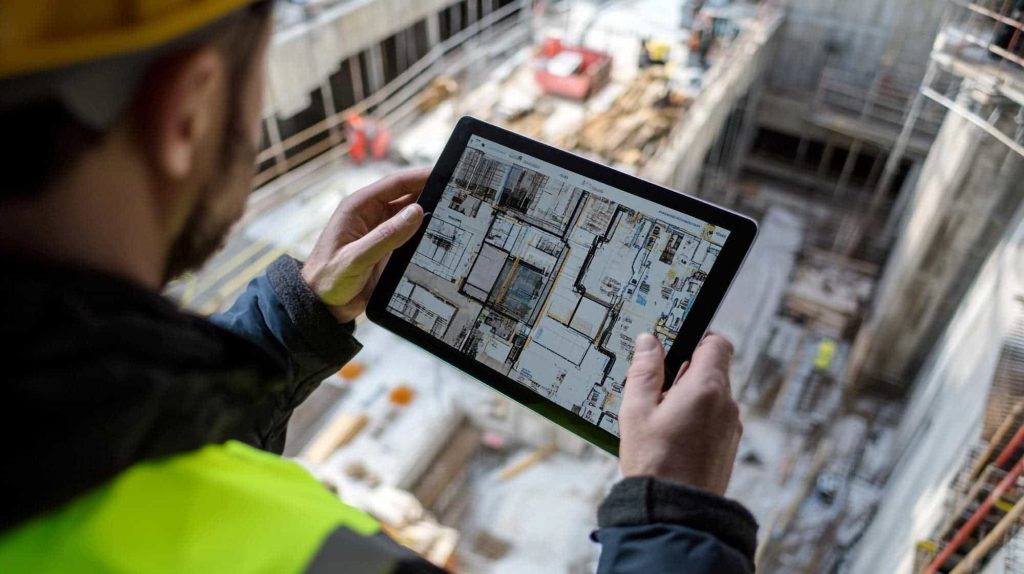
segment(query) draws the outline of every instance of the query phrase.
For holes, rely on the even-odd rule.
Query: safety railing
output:
[[[989,0],[973,2],[962,0],[949,0],[950,6],[933,51],[934,70],[920,90],[923,96],[962,116],[1020,155],[1024,156],[1024,0]],[[975,104],[964,104],[959,97],[965,88],[977,95],[985,94],[987,99],[980,100]]]
[[[1001,59],[1003,66],[1015,66],[1019,69],[1024,70],[1024,6],[1019,0],[984,0],[977,2],[967,2],[963,0],[950,0],[952,9],[947,19],[946,29],[955,28],[961,32],[961,38],[965,44],[980,48]],[[961,49],[957,55],[963,55]]]
[[[425,55],[378,90],[354,105],[330,115],[310,126],[262,150],[257,157],[257,165],[273,160],[270,166],[256,174],[253,187],[258,187],[319,155],[333,149],[344,153],[351,145],[336,131],[351,114],[379,116],[392,114],[397,110],[407,110],[411,101],[416,104],[425,87],[442,75],[450,73],[448,59],[470,43],[483,43],[487,39],[506,33],[514,26],[514,13],[529,14],[529,0],[518,0],[491,12],[429,50]],[[308,142],[324,136],[330,136],[310,144]],[[306,148],[291,153],[302,145]],[[272,117],[266,121],[277,121]]]
[[[923,64],[919,72],[912,70],[890,69],[882,66],[870,71],[854,71],[826,68],[821,76],[812,107],[817,111],[827,111],[855,119],[859,122],[876,127],[883,133],[898,134],[917,92],[925,68]],[[922,114],[915,126],[915,136],[929,141],[936,136],[944,114]],[[912,81],[908,76],[915,77]]]

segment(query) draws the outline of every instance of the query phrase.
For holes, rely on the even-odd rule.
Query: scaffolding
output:
[[[948,13],[933,50],[930,69],[921,88],[923,96],[966,118],[1020,155],[1024,157],[1024,0],[989,0],[974,2],[951,0]]]
[[[327,162],[348,152],[352,146],[339,129],[352,115],[373,117],[393,129],[403,127],[431,95],[430,86],[441,79],[462,73],[500,54],[529,43],[532,36],[532,13],[529,0],[513,0],[499,7],[494,1],[481,3],[486,9],[478,14],[473,13],[470,21],[450,23],[454,32],[445,39],[435,38],[427,51],[415,59],[405,37],[407,30],[395,36],[398,46],[396,54],[408,66],[389,81],[384,80],[384,57],[380,43],[365,47],[365,59],[358,54],[348,57],[350,77],[342,81],[350,81],[357,102],[344,109],[338,109],[331,94],[331,72],[317,71],[316,76],[321,78],[319,105],[313,103],[306,109],[323,118],[289,136],[283,138],[275,114],[266,115],[262,122],[267,136],[265,145],[256,158],[260,170],[254,178],[253,187],[258,188],[293,171],[307,162]],[[318,27],[324,25],[321,18],[315,17],[303,25],[310,51],[309,61],[316,64],[319,60],[313,56],[318,42],[329,44]],[[367,63],[365,74],[369,79],[369,92],[364,94],[363,61]]]
[[[928,67],[915,98],[906,115],[902,129],[875,188],[869,208],[869,214],[877,214],[890,193],[902,162],[927,116],[928,106],[936,104],[964,118],[1024,158],[1024,0],[948,0],[948,7],[932,49]],[[891,211],[885,229],[891,230],[900,217],[908,194],[902,190]],[[869,231],[862,227],[847,245],[849,251],[862,246]],[[880,237],[887,240],[889,233],[882,233]]]
[[[1024,307],[1004,342],[986,410],[986,424],[1000,416],[998,427],[987,424],[983,432],[984,443],[969,456],[954,479],[949,511],[931,539],[918,542],[916,572],[962,574],[975,571],[999,555],[1005,572],[1024,574],[1018,533],[1024,516]]]
[[[848,38],[844,41],[837,39],[823,45],[826,57],[809,103],[808,130],[801,134],[793,164],[814,170],[803,177],[830,195],[845,215],[829,226],[821,245],[848,256],[877,263],[883,261],[890,241],[860,249],[861,238],[871,230],[884,227],[884,212],[895,208],[892,188],[909,175],[907,161],[926,157],[946,115],[946,109],[937,104],[921,105],[918,101],[919,88],[930,64],[930,42],[921,38],[932,38],[938,19],[921,18],[919,6],[913,2],[901,2],[892,12],[892,20],[886,25],[871,25],[858,30],[857,34],[871,38],[871,42]],[[864,53],[860,57],[850,58],[851,46],[857,46]],[[903,139],[904,128],[910,115],[916,117]],[[823,148],[817,152],[818,134],[824,134]]]

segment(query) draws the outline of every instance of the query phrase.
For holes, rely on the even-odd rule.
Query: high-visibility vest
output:
[[[0,533],[0,573],[101,572],[190,573],[199,572],[302,572],[331,534],[343,528],[360,537],[376,535],[381,527],[371,516],[345,505],[298,464],[236,442],[230,442],[163,459],[138,463],[94,491],[84,494],[65,506]]]

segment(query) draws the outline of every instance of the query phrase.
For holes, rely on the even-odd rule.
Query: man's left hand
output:
[[[316,244],[302,271],[303,278],[342,323],[352,321],[363,312],[391,252],[409,240],[415,233],[423,221],[423,210],[416,202],[430,172],[429,168],[395,174],[358,191],[341,202]]]

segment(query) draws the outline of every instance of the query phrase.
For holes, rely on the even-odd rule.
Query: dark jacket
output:
[[[285,256],[272,264],[266,275],[253,280],[231,309],[208,320],[182,312],[164,298],[122,280],[94,272],[8,261],[0,285],[0,342],[6,352],[1,436],[6,436],[4,472],[0,474],[0,539],[31,519],[62,508],[141,463],[161,460],[233,439],[280,454],[290,414],[321,381],[360,351],[351,324],[339,325],[300,278],[298,262]],[[617,484],[599,508],[599,528],[592,536],[602,544],[599,572],[692,572],[724,574],[752,571],[757,523],[741,505],[679,484],[648,478],[630,478]],[[360,538],[340,529],[323,541],[307,570],[353,572],[353,556],[360,555],[359,563],[385,564],[384,572],[439,571],[380,534]]]

